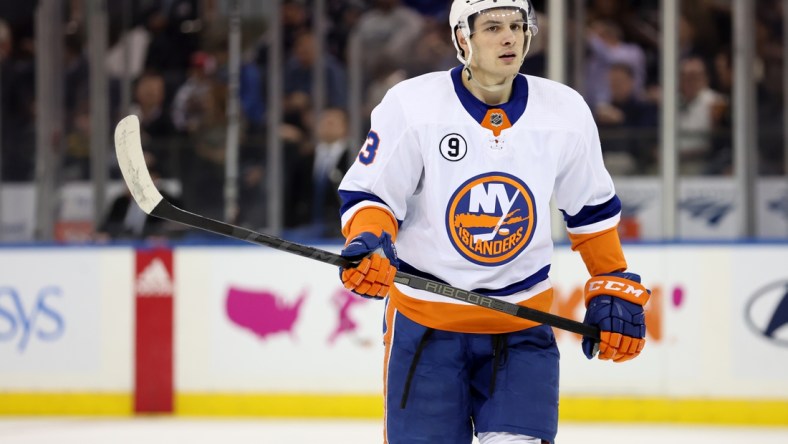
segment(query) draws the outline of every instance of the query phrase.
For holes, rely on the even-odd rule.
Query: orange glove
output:
[[[351,240],[350,240],[340,254],[351,261],[360,261],[355,268],[340,268],[340,274],[343,284],[346,288],[363,297],[372,298],[382,298],[387,296],[394,279],[399,263],[393,243],[389,234],[385,232],[379,237],[369,232],[363,232]]]
[[[646,330],[643,305],[649,300],[650,292],[640,282],[640,276],[633,273],[611,273],[592,277],[585,286],[587,310],[584,323],[599,327],[601,340],[596,342],[587,337],[583,337],[582,346],[583,351],[590,360],[599,352],[598,359],[622,362],[637,357],[644,347]]]

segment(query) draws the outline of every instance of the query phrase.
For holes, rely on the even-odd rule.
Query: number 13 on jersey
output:
[[[371,130],[368,134],[365,144],[360,151],[358,158],[361,163],[365,165],[369,165],[373,163],[376,156],[378,147],[379,147],[380,139],[376,132]]]

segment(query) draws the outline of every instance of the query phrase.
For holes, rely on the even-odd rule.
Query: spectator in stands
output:
[[[763,72],[763,77],[758,86],[757,105],[757,132],[759,152],[758,165],[758,172],[762,175],[783,175],[785,164],[783,157],[785,152],[783,143],[785,130],[783,117],[785,112],[783,96],[783,63],[782,56],[764,59]]]
[[[314,35],[310,32],[304,32],[296,38],[292,54],[288,59],[285,66],[284,85],[285,94],[289,95],[295,92],[301,92],[308,95],[312,95],[312,77],[317,55],[315,51]],[[333,55],[327,52],[324,56],[325,64],[325,95],[326,105],[332,107],[347,107],[347,82],[345,69]]]
[[[238,180],[238,212],[235,216],[233,223],[255,230],[263,229],[266,223],[268,191],[265,164],[267,154],[265,148],[267,138],[266,107],[264,95],[266,84],[264,78],[265,73],[261,66],[254,59],[257,47],[253,46],[241,52],[239,87],[241,130],[239,139]],[[229,85],[229,64],[228,41],[226,35],[220,35],[215,44],[213,53],[217,62],[217,80],[223,85]]]
[[[716,49],[720,44],[727,44],[721,38],[729,39],[730,32],[720,32],[723,28],[718,28],[718,8],[707,0],[681,1],[678,34],[678,47],[680,59],[692,57],[700,57],[708,67]]]
[[[659,96],[660,71],[658,63],[660,55],[660,22],[659,3],[648,0],[590,0],[586,14],[586,23],[593,23],[599,21],[615,23],[621,31],[621,40],[639,46],[643,52],[645,60],[645,96],[648,100],[657,101]],[[581,90],[584,95],[586,90],[594,88],[595,84],[583,84]],[[582,69],[581,66],[574,69]]]
[[[172,114],[174,124],[187,138],[179,166],[182,170],[181,178],[184,189],[183,199],[186,206],[191,210],[215,219],[224,220],[224,198],[223,194],[226,148],[226,126],[227,86],[216,80],[213,58],[204,53],[195,53],[193,60],[193,66],[188,80],[178,91],[174,100]]]
[[[678,22],[678,32],[677,39],[678,51],[680,58],[686,58],[700,55],[695,47],[695,41],[696,31],[693,25],[687,17],[680,14]]]
[[[265,152],[261,149],[257,140],[249,138],[241,145],[239,189],[239,206],[236,224],[255,230],[265,226],[267,214],[267,201],[268,197],[266,180],[265,159]]]
[[[283,121],[279,129],[280,137],[283,143],[283,157],[285,174],[283,192],[283,198],[286,203],[284,210],[284,226],[290,228],[308,225],[311,221],[311,192],[312,156],[314,148],[312,141],[314,125],[313,120],[313,105],[309,96],[302,92],[295,92],[285,98],[285,103]]]
[[[652,1],[614,0],[591,0],[586,13],[587,22],[592,23],[599,21],[613,22],[620,28],[623,41],[636,44],[642,48],[645,53],[658,57],[660,36],[658,4]]]
[[[76,112],[80,104],[89,101],[89,85],[88,87],[89,66],[88,61],[83,49],[83,43],[80,37],[74,33],[65,36],[64,51],[64,59],[65,57],[64,70],[65,79],[64,92],[65,110],[67,114]]]
[[[631,65],[620,63],[611,65],[609,71],[610,103],[599,103],[594,110],[595,118],[599,126],[602,147],[605,163],[611,174],[620,175],[643,173],[647,166],[653,162],[657,141],[657,133],[658,113],[655,105],[642,99],[635,94],[635,81]]]
[[[72,113],[68,113],[69,127],[66,139],[65,150],[60,167],[60,179],[64,181],[79,180],[90,180],[90,157],[91,123],[88,100],[83,100]]]
[[[13,45],[11,29],[5,20],[0,19],[0,121],[0,155],[3,156],[0,163],[3,169],[0,173],[2,180],[6,180],[5,175],[6,163],[9,159],[7,157],[6,150],[2,149],[7,143],[5,130],[10,120],[8,116],[13,112],[7,99],[10,95],[11,90],[13,86],[10,82],[10,77],[11,73],[10,69],[11,65],[10,59]]]
[[[169,31],[169,24],[168,19],[163,11],[157,10],[151,12],[146,21],[146,29],[148,30],[150,39],[146,51],[146,59],[144,65],[144,69],[154,69],[161,72],[176,70],[183,70],[188,67],[188,59],[185,66],[178,63],[184,55],[177,52]]]
[[[713,154],[713,132],[717,127],[723,116],[727,105],[724,99],[721,95],[710,88],[705,64],[701,58],[692,57],[681,61],[679,77],[679,94],[680,104],[678,117],[679,133],[679,170],[682,174],[695,175],[708,173],[709,160]]]
[[[418,38],[419,44],[412,49],[412,53],[410,61],[406,64],[407,68],[407,76],[412,77],[430,72],[448,70],[457,65],[457,60],[453,52],[451,40],[446,37],[445,24],[431,21],[424,24],[422,35]],[[533,44],[531,48],[533,51]]]
[[[733,86],[733,71],[730,47],[723,47],[718,50],[713,59],[714,71],[714,80],[712,83],[713,89],[730,99]]]
[[[184,184],[184,200],[188,209],[202,215],[219,220],[225,220],[224,207],[225,200],[224,195],[226,152],[226,123],[218,123],[214,124],[207,124],[197,129],[188,140],[194,151],[182,180]],[[217,84],[216,89],[220,88]]]
[[[172,139],[175,134],[175,128],[170,115],[165,106],[166,88],[164,78],[158,73],[149,71],[144,73],[137,79],[134,91],[134,101],[131,106],[130,113],[136,115],[139,119],[140,123],[142,143],[151,154],[156,157],[160,166],[160,170],[164,177],[173,177],[173,163],[176,158],[173,149]]]
[[[779,36],[784,25],[783,20],[783,4],[782,0],[763,0],[756,3],[756,20],[768,29],[771,34]]]
[[[286,54],[291,53],[294,48],[299,36],[308,31],[312,28],[310,13],[305,0],[284,0],[282,5],[281,12],[283,30],[284,38],[283,37],[284,50]]]
[[[327,5],[327,14],[330,20],[329,27],[326,33],[326,50],[332,54],[343,66],[347,66],[347,47],[349,38],[352,31],[356,26],[362,15],[365,9],[365,0],[330,0]]]
[[[260,67],[256,64],[253,58],[253,51],[241,51],[239,74],[239,104],[244,124],[248,132],[252,134],[259,134],[263,129],[264,122],[265,104],[263,100],[263,90],[264,86]],[[215,42],[209,45],[214,49],[210,52],[215,66],[215,77],[217,81],[225,85],[229,84],[229,54],[228,50],[229,44],[227,37],[222,35],[216,38]]]
[[[643,51],[639,46],[622,41],[621,29],[613,22],[600,20],[592,23],[588,29],[587,42],[589,52],[586,59],[585,94],[586,101],[593,110],[599,103],[610,103],[610,93],[608,71],[613,64],[626,64],[630,66],[634,77],[634,90],[636,95],[640,96],[644,92],[645,78],[645,57]]]
[[[163,77],[158,73],[149,71],[145,73],[137,79],[134,94],[134,102],[131,108],[131,113],[137,115],[140,121],[140,125],[144,133],[143,137],[150,137],[167,136],[171,135],[174,128],[170,117],[166,111],[164,101],[166,93],[165,88],[165,83]],[[148,146],[150,139],[144,138],[143,145]]]
[[[140,8],[132,17],[131,27],[127,29],[110,28],[111,32],[110,45],[107,52],[104,65],[110,77],[116,81],[126,77],[135,79],[143,73],[146,65],[156,65],[148,59],[148,53],[151,43],[152,35],[149,29],[149,19],[152,13],[150,8]],[[126,14],[126,9],[119,6],[121,2],[108,2],[107,7],[111,15],[114,8],[114,16],[119,23],[120,16]]]
[[[365,92],[364,115],[369,115],[374,107],[379,104],[389,89],[398,83],[408,78],[408,74],[406,70],[399,67],[390,61],[382,60],[370,74],[368,81],[368,85]]]
[[[318,142],[315,147],[312,162],[312,223],[316,234],[321,237],[341,237],[341,228],[338,222],[340,203],[337,191],[339,184],[347,170],[353,161],[358,147],[352,147],[348,139],[348,125],[347,116],[343,109],[335,108],[328,108],[321,113],[316,130]]]
[[[201,127],[204,120],[209,117],[204,114],[206,110],[205,102],[209,100],[215,81],[213,75],[215,71],[215,61],[208,53],[200,51],[193,53],[188,78],[177,90],[172,106],[172,120],[176,129],[183,132],[190,133]]]
[[[310,13],[306,5],[306,0],[284,0],[281,7],[280,15],[280,19],[282,27],[282,38],[283,54],[287,57],[292,54],[296,39],[303,33],[308,32],[312,29]],[[272,32],[268,31],[264,34],[257,44],[255,60],[264,73],[268,71],[267,67],[269,46],[273,38]]]
[[[2,68],[2,124],[2,181],[31,181],[34,175],[35,155],[35,46],[32,34],[32,26],[22,25],[14,28],[6,27],[4,31],[0,28],[0,48],[3,52],[0,61]]]
[[[356,32],[362,47],[364,71],[364,78],[369,79],[371,74],[385,61],[394,66],[405,66],[411,56],[413,46],[421,34],[425,19],[417,12],[412,9],[401,4],[400,0],[374,0],[374,7],[363,14],[359,21]]]
[[[150,39],[146,53],[145,69],[155,70],[161,73],[169,83],[175,81],[183,81],[182,75],[188,68],[190,62],[189,57],[197,48],[197,34],[189,30],[188,24],[197,18],[197,4],[199,0],[169,0],[165,2],[156,2],[150,9],[146,22],[146,26],[150,34]]]
[[[715,129],[712,139],[712,144],[714,153],[708,163],[705,171],[709,174],[731,174],[733,170],[733,162],[732,111],[731,106],[725,106],[720,113],[719,119],[715,124]],[[731,56],[731,50],[729,46],[721,46],[713,57],[713,74],[710,88],[718,93],[721,103],[730,104],[732,99],[733,79],[733,72]]]
[[[781,2],[772,0],[759,2],[755,31],[755,64],[761,69],[755,74],[758,81],[757,90],[757,130],[759,155],[757,164],[759,173],[766,175],[779,175],[784,173],[784,150],[783,146],[784,132],[783,116],[785,107],[783,96],[783,41],[782,34],[785,26],[782,22]]]

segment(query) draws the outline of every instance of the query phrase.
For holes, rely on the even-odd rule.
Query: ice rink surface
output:
[[[333,421],[254,419],[208,419],[157,417],[125,419],[67,418],[0,418],[0,443],[5,444],[133,444],[156,444],[161,443],[190,444],[217,443],[226,444],[245,443],[281,444],[377,444],[382,442],[380,423],[376,421]],[[556,442],[560,444],[571,443],[639,444],[712,443],[716,444],[754,442],[761,444],[788,444],[788,428],[769,428],[660,424],[639,425],[562,423]]]

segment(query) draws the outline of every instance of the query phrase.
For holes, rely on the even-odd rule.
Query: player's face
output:
[[[511,76],[518,72],[522,62],[524,48],[526,24],[522,13],[519,9],[505,8],[499,8],[481,12],[476,18],[469,43],[474,46],[471,61],[471,68],[476,76],[492,77]]]

